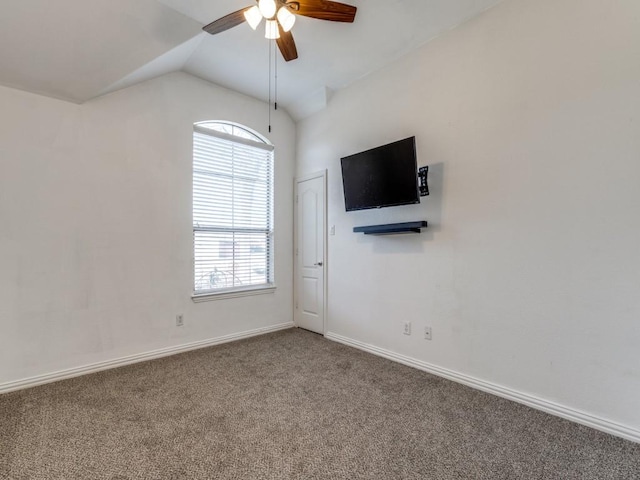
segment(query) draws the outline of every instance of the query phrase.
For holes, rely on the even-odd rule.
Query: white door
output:
[[[326,269],[325,248],[325,178],[324,172],[296,180],[296,237],[295,276],[296,292],[294,317],[297,326],[321,334],[325,334],[325,273]]]

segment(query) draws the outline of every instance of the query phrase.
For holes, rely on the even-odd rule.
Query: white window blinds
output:
[[[273,147],[265,143],[222,132],[195,125],[194,132],[193,176],[193,218],[195,293],[200,294],[219,291],[270,286],[273,282]]]

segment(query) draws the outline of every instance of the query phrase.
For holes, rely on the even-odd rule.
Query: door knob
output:
[[[321,267],[323,266],[323,262],[321,261],[319,262],[314,264],[314,266],[318,266]]]

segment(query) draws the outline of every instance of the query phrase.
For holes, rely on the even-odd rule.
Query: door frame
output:
[[[294,178],[294,197],[293,201],[294,207],[294,236],[293,265],[294,269],[293,276],[293,318],[295,326],[298,327],[297,320],[298,286],[298,261],[299,257],[298,252],[298,189],[299,183],[318,178],[322,178],[323,190],[323,196],[322,200],[323,210],[323,217],[322,221],[323,229],[323,306],[323,334],[325,337],[328,332],[328,273],[329,269],[328,264],[328,229],[327,174],[327,169]]]

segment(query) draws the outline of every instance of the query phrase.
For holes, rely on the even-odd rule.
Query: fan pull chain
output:
[[[274,46],[275,53],[274,57],[275,75],[275,83],[274,94],[275,98],[274,103],[274,110],[276,110],[277,112],[278,106],[277,102],[278,100],[278,53]]]
[[[272,79],[271,71],[272,63],[271,59],[272,55],[272,41],[268,42],[269,46],[269,75],[268,86],[269,90],[268,95],[268,132],[271,133],[271,91],[272,93],[271,84],[271,77]]]

